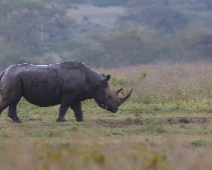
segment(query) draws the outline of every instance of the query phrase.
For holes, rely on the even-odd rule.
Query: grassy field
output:
[[[65,170],[80,170],[84,169],[101,170],[115,169],[119,170],[188,170],[211,169],[212,149],[212,76],[212,64],[200,63],[196,64],[174,65],[156,64],[158,65],[143,65],[131,67],[107,70],[99,69],[98,71],[105,74],[109,73],[113,76],[111,82],[111,89],[117,89],[124,86],[126,94],[129,86],[135,89],[130,99],[120,107],[118,112],[114,114],[108,112],[98,107],[96,103],[92,100],[83,101],[84,122],[80,123],[76,122],[71,110],[68,111],[66,118],[70,121],[66,123],[57,123],[56,119],[58,115],[58,106],[47,108],[42,108],[34,106],[28,103],[23,99],[18,106],[19,117],[24,121],[20,124],[14,123],[7,117],[6,111],[2,112],[0,119],[0,169],[43,170],[49,169],[54,170],[62,169]]]

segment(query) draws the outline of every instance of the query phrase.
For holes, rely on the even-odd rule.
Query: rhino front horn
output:
[[[131,96],[133,90],[132,87],[128,95],[122,98],[120,98],[120,105],[123,103]]]

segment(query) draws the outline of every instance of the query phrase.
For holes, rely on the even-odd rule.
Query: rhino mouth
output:
[[[105,104],[101,104],[101,108],[102,108],[109,111],[114,113],[118,111],[118,107],[109,107],[109,106]]]
[[[107,110],[108,106],[103,104],[101,104],[101,108],[102,108],[106,110]]]

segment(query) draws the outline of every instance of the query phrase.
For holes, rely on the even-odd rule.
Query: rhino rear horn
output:
[[[131,95],[133,90],[132,87],[128,95],[122,98],[120,98],[120,105],[123,104]],[[119,88],[119,90],[120,90],[120,89]]]
[[[119,88],[121,89],[117,90],[117,96],[123,89],[124,88]]]

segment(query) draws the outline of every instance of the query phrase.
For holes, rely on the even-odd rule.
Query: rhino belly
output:
[[[41,107],[46,107],[53,106],[59,104],[60,104],[60,98],[58,97],[53,96],[49,95],[45,95],[39,94],[35,93],[37,94],[23,95],[23,96],[28,102]]]
[[[45,82],[39,81],[35,81],[37,82],[30,81],[32,82],[26,82],[22,83],[22,96],[29,102],[38,106],[45,107],[56,105],[60,103],[61,95],[60,88],[59,84],[54,84],[54,82],[49,82],[43,81]]]

